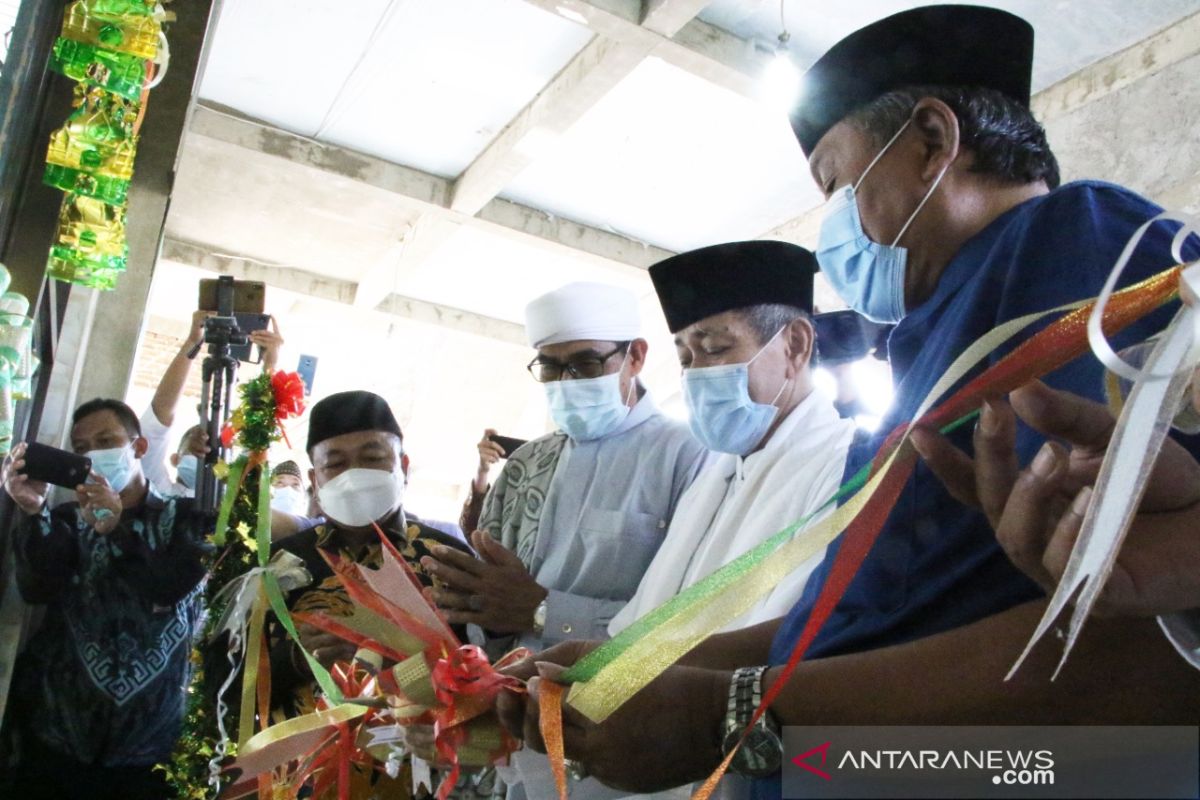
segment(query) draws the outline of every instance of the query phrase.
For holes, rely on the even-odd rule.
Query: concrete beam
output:
[[[672,36],[707,5],[710,0],[657,0],[647,5],[642,25],[627,29],[617,38],[596,36],[516,115],[455,181],[450,206],[452,210],[470,215],[476,214],[536,158],[651,55],[659,41],[652,35]]]
[[[461,226],[458,221],[434,214],[423,214],[414,225],[408,226],[390,253],[370,268],[359,281],[356,290],[354,305],[359,308],[374,309],[392,293],[395,287],[454,235]]]
[[[1046,88],[1032,98],[1031,104],[1036,117],[1044,124],[1190,57],[1200,52],[1200,11],[1131,46],[1099,61]]]
[[[644,0],[641,27],[667,37],[673,36],[685,25],[694,18],[710,4],[712,0]]]
[[[455,181],[450,209],[468,215],[476,214],[536,158],[635,69],[651,52],[652,46],[647,39],[629,42],[595,36],[502,130]]]
[[[671,36],[665,36],[641,26],[642,8],[641,0],[525,0],[531,4],[586,26],[597,35],[620,41],[648,41],[651,55],[723,88],[756,100],[760,97],[760,77],[773,55],[771,51],[698,19],[691,19]]]
[[[671,253],[633,239],[567,220],[512,202],[496,199],[486,204],[474,218],[447,208],[451,184],[447,179],[334,145],[329,145],[215,108],[198,106],[193,116],[190,133],[251,151],[272,156],[290,164],[342,177],[392,193],[401,201],[422,212],[452,223],[471,225],[530,244],[550,248],[559,254],[592,258],[610,268],[615,264],[643,268]]]
[[[208,245],[168,238],[163,243],[161,259],[217,274],[230,275],[239,280],[261,281],[271,287],[351,306],[355,305],[359,287],[356,283],[291,267],[271,265],[252,258],[220,254]],[[527,344],[523,325],[482,315],[453,307],[395,294],[388,291],[378,306],[380,312],[487,338],[522,345]]]

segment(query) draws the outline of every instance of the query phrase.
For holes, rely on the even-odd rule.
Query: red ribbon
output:
[[[936,430],[978,408],[985,398],[1002,396],[1074,360],[1087,350],[1086,323],[1095,302],[1066,314],[1037,333],[917,421],[915,425]],[[862,511],[848,526],[828,576],[798,641],[777,680],[769,688],[746,730],[750,729],[778,696],[846,591],[871,549],[915,466],[916,454],[907,446]],[[1178,266],[1114,294],[1103,315],[1102,328],[1109,337],[1169,301],[1178,292]],[[908,426],[903,423],[891,432],[873,463],[877,471],[900,443]]]

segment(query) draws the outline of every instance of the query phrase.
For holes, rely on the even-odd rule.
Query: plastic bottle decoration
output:
[[[10,281],[9,271],[0,264],[0,352],[0,455],[7,454],[12,444],[15,399],[29,396],[30,385],[36,368],[36,360],[31,351],[32,320],[28,317],[29,301],[22,294],[6,291]]]
[[[137,10],[116,10],[113,3],[103,3],[92,0],[79,0],[67,7],[62,34],[64,38],[131,55],[144,60],[153,60],[157,54],[160,25],[151,13],[145,13],[145,5],[125,3]]]
[[[137,139],[134,128],[138,114],[137,104],[101,89],[79,86],[76,93],[77,107],[65,125],[51,135],[44,182],[66,192],[74,192],[118,207],[125,204],[132,175]]]
[[[125,210],[135,161],[139,127],[160,48],[163,22],[173,17],[155,0],[78,0],[67,6],[60,38],[56,42],[50,64],[51,68],[77,81],[74,110],[63,127],[51,134],[43,182],[65,192],[57,233],[49,255],[46,273],[53,278],[103,290],[114,289],[118,276],[126,269],[128,249],[125,234]]]

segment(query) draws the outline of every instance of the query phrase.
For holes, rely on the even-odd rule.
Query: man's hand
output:
[[[563,732],[566,757],[579,761],[604,784],[626,791],[651,792],[703,779],[720,762],[721,725],[724,715],[731,673],[673,666],[635,695],[598,726],[567,705],[563,706]],[[540,729],[540,689],[542,680],[560,680],[563,667],[574,663],[596,643],[565,642],[535,656],[538,675],[529,679],[527,696],[505,693],[498,698],[498,714],[508,730],[534,750],[546,752]],[[527,670],[525,661],[513,666],[513,670]]]
[[[208,441],[208,434],[204,429],[198,426],[194,426],[188,433],[183,444],[183,448],[186,453],[196,456],[202,463],[209,450]]]
[[[251,332],[248,336],[250,342],[259,346],[262,353],[262,365],[263,371],[269,372],[274,370],[278,362],[279,354],[284,342],[275,317],[271,316],[271,329]]]
[[[1037,382],[1011,393],[1011,406],[1001,401],[988,401],[975,431],[973,460],[935,432],[915,430],[913,440],[928,465],[958,501],[985,511],[999,542],[1013,563],[1051,594],[1062,577],[1078,535],[1115,422],[1105,406],[1065,392],[1054,391]],[[1200,550],[1195,522],[1200,518],[1200,464],[1177,443],[1168,438],[1151,474],[1135,521],[1098,603],[1098,614],[1146,615],[1192,607],[1200,601]],[[1068,442],[1069,448],[1049,441],[1024,471],[1019,468],[1014,447],[1017,415],[1038,433]]]
[[[19,472],[25,467],[24,455],[27,445],[23,442],[16,445],[4,460],[2,469],[5,490],[21,510],[30,515],[39,513],[46,500],[48,492],[48,485],[42,482],[33,481]]]
[[[336,662],[352,661],[358,648],[352,643],[305,623],[298,623],[297,628],[301,645],[323,666],[328,669]],[[296,663],[301,663],[301,659],[297,658]]]
[[[205,321],[216,313],[211,311],[198,310],[193,312],[188,336],[182,347],[183,352],[189,352],[204,341],[204,335]]]
[[[122,503],[119,493],[111,487],[104,477],[93,471],[90,475],[92,483],[76,486],[77,497],[84,520],[99,534],[106,535],[112,532],[118,524],[122,510]]]
[[[450,624],[475,624],[495,633],[520,633],[532,629],[534,612],[549,593],[535,581],[518,557],[498,543],[485,531],[476,531],[471,535],[472,543],[479,554],[479,559],[444,545],[435,546],[432,557],[424,557],[420,563],[441,583],[433,591],[434,602],[444,611]]]
[[[473,489],[478,496],[487,490],[490,468],[503,457],[503,448],[497,443],[492,441],[490,437],[496,434],[496,430],[490,428],[485,430],[484,434],[477,446],[479,457],[479,463],[476,476],[473,481]]]

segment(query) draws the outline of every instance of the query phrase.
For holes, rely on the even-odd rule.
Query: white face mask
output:
[[[306,516],[309,504],[309,498],[304,491],[296,487],[285,486],[274,488],[270,504],[271,509],[295,516]]]
[[[318,488],[317,497],[322,510],[330,520],[352,527],[363,527],[380,520],[401,504],[404,491],[404,477],[402,473],[373,469],[354,468],[345,471]]]

